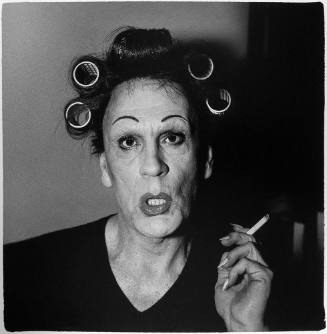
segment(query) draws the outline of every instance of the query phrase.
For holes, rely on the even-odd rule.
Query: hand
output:
[[[217,312],[224,320],[228,331],[264,331],[263,317],[266,305],[270,292],[271,281],[273,274],[254,245],[255,239],[246,233],[248,230],[238,225],[233,225],[234,231],[224,238],[220,239],[223,246],[237,246],[230,251],[223,254],[220,262],[222,265],[218,266],[218,279],[215,288],[215,301]]]

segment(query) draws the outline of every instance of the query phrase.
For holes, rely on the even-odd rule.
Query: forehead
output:
[[[113,90],[111,98],[107,108],[107,114],[108,120],[114,120],[115,118],[128,115],[137,117],[141,119],[155,119],[158,117],[164,117],[173,114],[188,117],[189,105],[179,86],[166,85],[164,86],[157,81],[144,79],[135,81],[122,83]]]

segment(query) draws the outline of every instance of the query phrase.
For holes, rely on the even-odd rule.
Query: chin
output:
[[[181,214],[169,215],[162,214],[162,215],[149,216],[145,216],[145,217],[135,222],[136,228],[144,235],[155,238],[162,238],[171,236],[177,229],[181,226],[183,219]]]

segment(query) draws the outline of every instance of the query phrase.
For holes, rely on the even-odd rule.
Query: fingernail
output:
[[[228,258],[227,258],[221,262],[218,266],[217,269],[219,269],[220,268],[228,262]]]
[[[243,226],[236,224],[232,223],[229,225],[233,225],[231,226],[239,228],[245,228]]]
[[[226,236],[219,239],[219,241],[221,241],[230,239],[230,237],[228,236]]]
[[[225,291],[229,282],[229,281],[230,280],[226,279],[223,285],[222,290]]]

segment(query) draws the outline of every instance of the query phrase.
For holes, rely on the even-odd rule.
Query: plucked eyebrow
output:
[[[113,125],[118,121],[122,119],[129,119],[133,120],[137,122],[139,122],[139,121],[136,117],[125,115],[127,116],[123,116],[119,117],[114,121],[113,121],[112,125]]]
[[[164,122],[169,119],[175,117],[180,118],[184,120],[189,123],[191,122],[186,118],[180,115],[170,115],[165,117],[160,121],[163,122]]]

